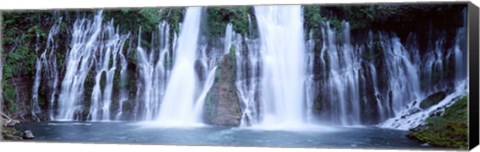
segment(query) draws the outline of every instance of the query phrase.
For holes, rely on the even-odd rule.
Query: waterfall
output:
[[[136,106],[135,111],[140,114],[144,120],[153,120],[153,112],[157,108],[153,105],[155,101],[152,97],[156,90],[153,87],[153,79],[154,63],[153,58],[149,58],[149,56],[153,56],[154,52],[151,52],[152,55],[148,55],[145,49],[141,45],[142,40],[141,38],[142,32],[140,27],[138,34],[137,49],[138,71],[139,79],[137,79],[137,102]],[[139,108],[141,105],[143,108]]]
[[[40,56],[40,58],[37,57],[35,64],[35,78],[32,91],[32,104],[31,106],[32,110],[31,112],[34,117],[41,112],[40,107],[38,101],[39,96],[38,95],[38,90],[40,86],[40,83],[42,79],[42,67],[45,72],[47,77],[47,81],[51,95],[49,96],[50,100],[49,99],[48,115],[50,119],[53,119],[53,107],[55,99],[56,89],[58,79],[57,74],[56,60],[54,52],[56,46],[51,45],[55,45],[53,37],[57,35],[59,31],[60,27],[61,17],[51,28],[47,38],[47,44],[46,48]],[[39,42],[39,36],[37,33],[37,43],[35,46],[35,53],[39,53],[40,46]],[[50,53],[48,57],[47,54],[50,49]]]
[[[58,43],[64,42],[56,39],[62,27],[62,18],[57,19],[49,33],[42,53],[39,41],[36,46],[35,78],[32,85],[31,114],[35,116],[41,113],[40,102],[45,94],[48,104],[48,115],[51,120],[64,121],[86,120],[93,121],[128,120],[147,121],[166,126],[192,126],[203,125],[205,116],[204,105],[208,101],[210,89],[221,92],[231,81],[222,81],[222,87],[217,87],[215,79],[220,68],[222,72],[234,70],[223,70],[222,58],[235,56],[235,62],[224,62],[229,66],[235,64],[235,87],[237,94],[240,113],[232,108],[232,119],[240,118],[240,126],[249,126],[263,128],[292,128],[315,124],[324,124],[345,126],[372,125],[389,128],[406,129],[419,125],[430,115],[452,104],[453,100],[465,94],[467,77],[466,28],[450,29],[432,29],[424,32],[396,33],[392,31],[374,30],[366,31],[350,29],[349,21],[331,22],[325,20],[319,21],[317,29],[308,29],[304,36],[302,6],[254,6],[254,15],[248,14],[248,32],[236,33],[237,24],[230,23],[225,26],[225,37],[209,37],[203,33],[202,15],[202,7],[191,7],[186,9],[178,38],[170,19],[161,20],[155,32],[147,33],[138,28],[138,35],[122,34],[112,20],[103,23],[103,11],[77,18],[67,33],[71,32],[71,39],[67,40],[66,52],[63,67],[57,68]],[[419,108],[421,101],[438,92],[446,93],[447,97],[431,108]],[[48,83],[48,88],[42,88],[44,83]],[[123,48],[127,43],[131,49]],[[225,106],[220,104],[213,108]]]
[[[62,88],[59,99],[59,112],[55,120],[63,121],[80,120],[85,107],[82,102],[84,100],[83,95],[86,78],[92,67],[95,69],[95,84],[92,91],[91,103],[87,119],[94,121],[108,121],[112,119],[110,111],[112,99],[113,81],[117,63],[117,56],[119,51],[123,49],[124,42],[128,37],[128,35],[119,35],[119,28],[114,28],[113,24],[113,20],[103,26],[102,22],[103,16],[103,11],[99,11],[94,17],[93,21],[85,18],[76,20],[73,27],[73,34],[71,42],[71,49],[68,51],[66,59],[66,70],[64,78],[62,82]],[[105,73],[104,85],[100,84]]]
[[[311,123],[314,122],[313,107],[314,102],[315,98],[317,95],[316,84],[314,78],[314,70],[313,72],[314,65],[314,61],[315,57],[314,50],[315,41],[313,39],[313,31],[310,31],[309,35],[308,36],[309,38],[306,43],[306,47],[307,55],[306,53],[307,58],[305,62],[307,66],[304,85],[305,85],[305,97],[307,105],[306,107],[307,109],[306,116],[307,122]]]
[[[41,77],[42,65],[41,61],[44,57],[45,59],[45,54],[43,52],[41,56],[42,59],[36,58],[35,69],[35,78],[32,93],[31,112],[32,116],[37,117],[36,115],[39,113],[40,113],[40,109],[38,101],[38,91],[40,83]],[[38,35],[37,33],[36,38],[35,52],[38,53],[39,49],[39,33]]]
[[[286,126],[290,127],[305,123],[304,112],[304,87],[305,65],[304,61],[305,57],[305,51],[303,31],[303,20],[301,6],[255,6],[255,13],[258,25],[261,42],[261,46],[260,50],[262,59],[261,102],[261,120],[258,125],[264,126],[277,127]]]
[[[195,104],[195,92],[197,89],[197,79],[194,68],[194,62],[196,58],[197,45],[200,25],[201,13],[201,7],[191,7],[187,9],[178,40],[178,46],[177,46],[174,58],[175,58],[173,67],[160,108],[159,115],[157,121],[167,126],[176,126],[195,125],[202,120],[196,120],[194,116],[195,112],[194,110]]]
[[[410,93],[417,93],[413,95],[420,101],[426,98],[426,94],[431,94],[440,91],[448,93],[446,97],[434,105],[425,109],[420,107],[421,102],[402,103],[405,104],[409,104],[405,107],[396,109],[394,117],[387,120],[379,125],[380,127],[407,130],[418,126],[424,124],[427,118],[432,115],[437,115],[443,112],[448,107],[454,104],[456,101],[467,93],[468,83],[468,79],[466,73],[466,60],[463,60],[467,51],[466,48],[466,31],[465,27],[466,23],[464,17],[464,26],[457,29],[452,48],[446,48],[446,36],[444,32],[434,31],[441,36],[429,35],[431,36],[429,44],[431,44],[428,51],[424,56],[424,59],[418,63],[417,68],[422,70],[423,78],[424,83],[428,84],[429,88],[418,91],[416,91],[421,89],[409,87],[407,86],[420,85],[419,76],[405,77],[409,83],[400,83],[404,86],[404,90],[397,90],[393,92],[404,91],[403,94]],[[454,68],[455,72],[451,80],[445,75],[450,58],[453,58]],[[406,66],[412,69],[403,73],[411,73],[416,69],[410,66]],[[413,101],[413,96],[408,100]],[[399,98],[404,98],[407,96],[396,97]],[[394,104],[400,103],[402,102],[394,102]],[[400,63],[391,63],[395,65]],[[391,75],[396,75],[400,73],[396,73]],[[395,42],[400,46],[399,42]],[[406,90],[408,89],[416,89],[414,90]],[[465,16],[465,11],[463,15]],[[403,52],[408,52],[404,50]]]
[[[50,48],[50,52],[48,57],[49,58],[42,61],[47,70],[49,88],[50,92],[49,101],[48,109],[49,117],[50,121],[55,119],[54,113],[55,101],[57,93],[58,82],[59,80],[57,68],[57,62],[55,49],[57,48],[58,44],[54,42],[54,35],[57,35],[60,28],[59,28],[62,18],[60,18],[56,25],[57,26],[53,26],[49,33],[47,40],[47,45],[46,50]]]
[[[115,29],[113,25],[113,19],[102,29],[102,35],[99,37],[102,44],[97,48],[96,53],[98,54],[94,59],[95,64],[96,68],[95,83],[93,89],[89,114],[87,119],[94,121],[107,121],[111,120],[110,113],[110,106],[112,101],[113,81],[118,59],[117,56],[119,51],[123,50],[124,43],[128,36],[129,35],[120,35],[118,31],[119,29]],[[106,77],[103,92],[101,89],[101,85],[100,81],[102,80],[104,73]]]
[[[157,50],[153,49],[148,53],[141,45],[141,34],[139,34],[138,41],[137,54],[138,58],[138,73],[139,77],[137,80],[137,86],[142,86],[137,89],[136,111],[136,114],[140,116],[140,117],[136,119],[145,120],[155,120],[158,115],[160,108],[161,103],[165,93],[166,85],[168,82],[171,67],[169,66],[169,62],[171,62],[170,55],[172,52],[170,48],[170,27],[167,21],[162,21],[158,27],[159,31],[158,35],[159,41],[159,45]],[[173,42],[178,41],[174,37]]]
[[[118,120],[122,120],[123,112],[123,106],[126,101],[128,101],[129,97],[128,92],[128,88],[126,88],[127,84],[128,77],[128,73],[127,69],[128,67],[128,63],[126,58],[122,50],[120,50],[119,53],[119,58],[121,66],[120,75],[120,88],[121,86],[120,94],[120,98],[118,102],[118,111],[115,117],[115,120],[120,121]]]
[[[457,34],[455,40],[454,50],[456,75],[455,76],[456,82],[461,81],[468,77],[467,70],[467,66],[465,66],[465,61],[469,60],[468,59],[467,54],[467,46],[466,31],[466,25],[468,24],[467,20],[467,9],[464,9],[462,13],[463,19],[463,26],[458,29],[457,30]]]
[[[386,66],[385,70],[389,79],[388,84],[393,95],[386,100],[392,100],[391,106],[394,114],[398,114],[399,111],[403,109],[405,105],[421,97],[419,78],[416,66],[415,66],[410,57],[409,51],[400,43],[400,39],[394,35],[390,38],[389,36],[384,34],[380,34],[381,44],[384,49],[386,55],[385,59]]]
[[[240,102],[240,105],[242,113],[241,117],[240,126],[244,127],[249,126],[253,124],[258,124],[258,104],[259,84],[260,64],[259,41],[256,39],[251,38],[251,33],[253,32],[252,25],[252,21],[250,15],[248,17],[249,34],[244,37],[241,34],[233,33],[232,44],[235,48],[236,68],[236,79],[235,84]],[[245,48],[243,43],[246,43]]]
[[[195,102],[194,108],[194,112],[195,112],[193,116],[197,122],[202,122],[203,110],[203,108],[207,95],[214,83],[216,70],[217,68],[217,63],[219,59],[222,56],[215,54],[215,52],[220,52],[214,48],[215,49],[209,50],[214,53],[208,55],[207,54],[207,47],[208,46],[204,45],[201,48],[201,52],[198,60],[202,68],[206,70],[201,75],[203,82],[204,80],[203,86],[200,91],[200,95],[198,97]],[[226,34],[226,35],[224,43],[225,43],[223,48],[221,49],[227,49],[229,50],[230,41],[228,38],[232,31],[231,26],[229,23],[230,27],[229,29],[227,25]],[[226,55],[225,51],[222,55]]]
[[[128,101],[128,91],[126,87],[125,89],[127,78],[127,68],[128,64],[122,52],[120,52],[121,71],[120,72],[120,85],[122,88],[121,87],[120,99],[118,103],[118,112],[115,118],[115,120],[120,120],[122,119],[123,111],[123,106],[126,101]]]
[[[433,82],[432,78],[437,74],[446,70],[445,66],[449,57],[445,50],[445,36],[433,37],[431,49],[424,56],[420,55],[414,32],[408,36],[407,43],[403,44],[395,33],[380,31],[374,34],[378,36],[378,40],[372,39],[374,32],[368,32],[367,47],[351,42],[348,22],[343,21],[340,29],[332,29],[330,23],[322,22],[319,30],[321,43],[313,43],[314,36],[307,37],[307,53],[316,47],[320,47],[318,58],[313,58],[316,67],[322,71],[315,73],[320,79],[311,82],[307,75],[306,84],[319,84],[315,87],[306,85],[306,92],[307,110],[311,110],[312,104],[316,104],[320,109],[313,113],[318,121],[330,124],[349,125],[377,124],[394,116],[399,117],[405,114],[411,107],[413,102],[417,103],[428,95],[446,89],[448,83]],[[458,30],[455,47],[451,49],[456,58],[462,55],[457,43],[463,42],[458,38],[463,38],[462,31]],[[428,83],[427,88],[421,88],[421,83]],[[463,67],[465,63],[455,60],[457,64]],[[307,73],[312,69],[307,61]],[[320,94],[308,95],[313,92]],[[309,91],[312,87],[316,91]]]
[[[38,101],[39,95],[38,97],[38,92],[40,85],[42,77],[42,72],[43,70],[47,80],[48,88],[47,96],[48,103],[48,115],[51,121],[54,119],[54,106],[56,91],[58,80],[57,65],[55,51],[57,45],[54,38],[59,32],[60,28],[60,24],[63,18],[59,18],[52,27],[49,32],[48,36],[45,50],[41,54],[39,59],[37,56],[35,67],[35,78],[33,87],[32,92],[32,115],[37,116],[35,115],[41,112]],[[37,53],[39,53],[40,45],[38,41],[39,36],[37,33],[37,43],[35,51]]]
[[[325,87],[320,91],[331,106],[331,120],[333,124],[350,125],[358,125],[360,118],[360,108],[359,104],[360,100],[359,91],[359,72],[360,66],[359,53],[355,51],[350,41],[350,36],[349,27],[347,22],[342,22],[343,30],[338,33],[330,28],[330,23],[327,22],[323,24],[322,28],[324,37],[324,44],[321,53],[321,57],[326,66],[322,72],[322,73],[326,73],[327,80],[323,83]],[[339,45],[337,45],[337,39],[340,40]],[[340,39],[336,37],[340,35]]]
[[[68,52],[66,58],[66,72],[61,86],[61,90],[58,107],[58,115],[56,116],[56,120],[80,120],[80,114],[83,110],[83,106],[81,103],[83,100],[84,85],[85,79],[92,65],[92,57],[97,46],[95,43],[97,40],[98,36],[101,32],[102,22],[102,15],[103,11],[99,11],[95,16],[93,21],[84,18],[75,21],[73,29],[73,33],[71,43],[71,48]]]

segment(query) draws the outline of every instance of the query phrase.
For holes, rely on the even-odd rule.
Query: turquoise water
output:
[[[357,127],[353,128],[343,127],[339,127],[326,129],[321,127],[302,130],[270,130],[216,127],[210,126],[191,128],[164,128],[152,126],[147,126],[136,123],[114,122],[40,122],[42,123],[23,124],[16,129],[24,130],[28,129],[34,131],[35,139],[30,141],[53,142],[70,142],[93,143],[110,143],[133,144],[185,145],[208,146],[277,147],[329,148],[387,148],[404,149],[433,148],[430,146],[407,138],[408,131],[393,130],[370,127]]]

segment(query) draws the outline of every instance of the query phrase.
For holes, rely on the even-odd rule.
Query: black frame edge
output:
[[[476,5],[469,1],[468,8],[468,34],[469,72],[469,93],[468,97],[469,101],[468,105],[469,117],[469,149],[471,150],[479,144],[479,83],[479,9]]]

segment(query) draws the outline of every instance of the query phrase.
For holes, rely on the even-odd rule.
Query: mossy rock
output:
[[[230,87],[235,85],[236,75],[236,62],[234,53],[236,49],[232,48],[229,54],[225,55],[219,62],[215,75],[215,80],[213,85],[208,95],[206,100],[205,107],[206,122],[213,125],[222,126],[236,126],[240,125],[241,113],[239,102],[239,98],[236,91],[235,87]]]
[[[425,99],[421,101],[420,106],[420,108],[425,109],[429,108],[437,104],[444,99],[448,95],[445,92],[441,91],[442,92],[438,92],[433,94],[429,96]]]
[[[421,141],[426,142],[434,146],[453,148],[459,148],[464,149],[468,148],[468,118],[467,105],[468,103],[467,96],[465,96],[451,106],[445,109],[445,111],[443,115],[439,117],[431,117],[426,120],[426,124],[412,129],[408,137]]]

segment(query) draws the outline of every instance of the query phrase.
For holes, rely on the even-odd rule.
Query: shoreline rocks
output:
[[[35,138],[31,130],[25,130],[22,135],[22,138],[25,139],[34,139]]]

